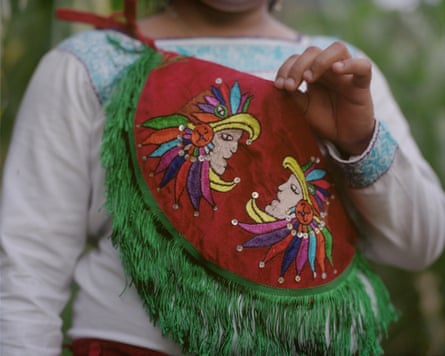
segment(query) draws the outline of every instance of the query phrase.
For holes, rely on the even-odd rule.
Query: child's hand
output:
[[[316,47],[308,47],[304,53],[290,57],[279,69],[275,82],[275,86],[293,94],[298,105],[304,113],[304,117],[318,136],[334,143],[343,154],[350,155],[361,154],[368,145],[373,133],[375,120],[370,88],[372,66],[369,60],[362,58],[353,58],[344,44],[337,41],[324,50]],[[307,84],[307,89],[304,93],[297,89],[304,80]]]

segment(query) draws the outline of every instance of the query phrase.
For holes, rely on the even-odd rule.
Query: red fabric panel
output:
[[[277,198],[283,183],[290,179],[291,171],[283,165],[287,157],[292,157],[308,177],[311,170],[313,175],[321,170],[328,171],[316,140],[290,96],[275,88],[271,82],[212,63],[191,58],[174,59],[170,61],[151,72],[141,96],[135,117],[134,135],[139,167],[147,185],[153,193],[163,211],[175,227],[199,252],[205,259],[248,280],[264,285],[282,288],[302,288],[322,285],[335,279],[351,262],[355,249],[354,244],[357,234],[349,220],[338,197],[329,200],[329,205],[322,203],[319,207],[316,194],[312,195],[309,182],[305,182],[298,189],[303,189],[307,196],[305,206],[313,207],[314,213],[293,220],[302,222],[294,233],[307,233],[314,231],[312,242],[304,244],[308,251],[295,256],[280,245],[275,256],[262,266],[261,261],[273,251],[273,245],[253,248],[239,248],[255,236],[246,225],[255,223],[246,211],[246,204],[251,198],[253,193],[257,193],[256,203],[261,210]],[[233,181],[237,176],[241,180],[233,189],[223,192],[208,187],[207,161],[199,165],[192,163],[186,170],[180,169],[184,163],[181,154],[187,154],[188,161],[200,148],[197,137],[204,143],[227,131],[219,129],[228,122],[227,129],[240,129],[244,134],[229,154],[216,150],[226,157],[221,163],[226,166],[219,178],[224,181]],[[160,135],[161,130],[169,130],[176,125],[170,122],[180,122],[179,118],[187,118],[189,133],[185,129],[182,138],[183,147],[175,147],[165,153],[166,147],[158,144],[148,144],[150,135]],[[327,209],[328,215],[322,218],[332,237],[332,266],[315,245],[320,239],[320,226],[312,216],[321,217],[320,206]],[[246,144],[248,129],[241,124],[230,122],[229,118],[236,116],[235,109],[242,106],[247,107],[247,113],[259,122],[259,136],[250,144]],[[213,114],[211,108],[217,108],[218,101],[226,103],[226,107],[218,108],[218,115],[229,112],[228,118],[212,121],[207,118]],[[328,173],[318,186],[323,189],[329,187],[329,194],[337,196]],[[268,232],[267,226],[255,225],[257,235]],[[305,213],[301,204],[294,206],[295,213],[300,215]],[[206,126],[199,120],[201,112],[206,112]],[[315,156],[319,161],[307,170],[307,165]],[[312,248],[312,260],[315,267],[310,267],[311,244]],[[153,120],[150,128],[150,120],[162,116],[162,121]],[[196,132],[205,129],[206,135]],[[233,225],[234,218],[241,224]],[[210,126],[215,132],[207,132]],[[324,245],[330,245],[327,239]],[[286,258],[293,260],[286,263]],[[210,194],[212,199],[206,198]]]

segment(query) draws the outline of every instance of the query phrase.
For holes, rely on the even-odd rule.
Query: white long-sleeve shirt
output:
[[[110,243],[111,218],[104,209],[104,173],[100,161],[100,149],[104,120],[103,106],[122,71],[138,57],[140,43],[120,34],[101,31],[92,31],[73,36],[43,58],[30,83],[19,112],[4,172],[0,217],[0,355],[59,355],[62,341],[60,313],[69,298],[73,276],[79,287],[74,303],[73,320],[69,335],[74,338],[91,337],[114,340],[155,349],[171,354],[180,354],[180,348],[161,335],[147,317],[134,288],[129,287],[117,253]],[[372,142],[363,155],[344,161],[335,156],[335,150],[328,150],[348,183],[346,194],[361,233],[361,246],[366,256],[375,261],[410,269],[424,268],[438,257],[445,244],[445,195],[437,178],[419,151],[381,73],[375,68],[373,74],[372,91],[378,125]],[[303,37],[294,41],[255,38],[169,39],[157,41],[158,47],[213,61],[266,78],[272,79],[279,66],[290,54],[302,52],[308,45],[327,46],[333,39],[321,37]],[[122,44],[118,48],[107,41],[109,35]],[[92,241],[93,247],[85,249],[87,241]]]

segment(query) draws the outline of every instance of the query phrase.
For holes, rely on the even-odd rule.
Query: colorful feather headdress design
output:
[[[271,82],[213,63],[190,57],[178,61],[178,54],[157,51],[153,41],[143,40],[148,46],[141,51],[139,59],[125,71],[105,109],[107,117],[102,146],[102,160],[106,173],[106,206],[112,215],[112,242],[119,251],[122,265],[150,318],[168,336],[181,345],[185,354],[208,355],[268,355],[321,354],[344,355],[358,352],[362,355],[381,354],[380,339],[395,316],[384,285],[355,250],[356,232],[339,199],[330,199],[335,189],[328,182],[323,167],[327,167],[317,141],[290,97],[275,89]],[[114,27],[138,36],[135,16],[136,0],[125,0],[127,21],[121,25],[112,19],[100,19],[100,27]],[[297,194],[291,202],[272,189],[285,179],[283,167],[291,171],[289,189]],[[282,204],[271,202],[262,212],[255,201],[272,200],[275,195]],[[248,146],[236,152],[238,142],[246,132]],[[252,188],[262,192],[262,198],[254,192],[252,200]],[[309,157],[321,157],[321,162],[313,161]],[[290,267],[294,260],[296,265],[295,273]],[[76,12],[64,12],[77,18]],[[244,222],[236,224],[233,216]],[[251,218],[256,224],[244,223]],[[301,167],[297,162],[310,162]]]
[[[142,145],[154,145],[158,146],[144,159],[159,158],[159,162],[153,175],[164,173],[158,189],[167,185],[170,181],[174,180],[175,192],[174,207],[179,209],[179,201],[183,191],[187,192],[196,215],[199,215],[199,206],[202,198],[216,210],[217,206],[212,195],[212,190],[222,192],[230,191],[240,182],[240,178],[236,177],[231,181],[224,181],[220,176],[224,173],[226,161],[236,152],[239,141],[243,132],[247,133],[248,137],[246,143],[250,144],[257,139],[260,133],[260,126],[258,120],[247,112],[252,98],[248,93],[241,93],[239,83],[235,81],[231,88],[219,78],[209,92],[203,96],[203,101],[196,104],[200,111],[188,113],[176,113],[169,115],[151,118],[142,123],[142,127],[156,130],[143,141]]]
[[[295,265],[295,281],[300,282],[304,267],[309,263],[313,278],[317,278],[316,262],[320,270],[322,280],[327,277],[325,263],[327,259],[333,268],[332,250],[333,246],[333,238],[324,220],[327,215],[327,205],[329,205],[329,198],[333,198],[329,191],[330,183],[325,179],[326,171],[315,167],[319,160],[314,158],[302,167],[298,163],[294,158],[287,156],[283,161],[283,167],[291,170],[291,176],[287,182],[281,186],[276,200],[266,207],[266,211],[262,211],[257,205],[256,201],[259,195],[256,191],[246,205],[246,210],[255,223],[251,224],[239,222],[235,218],[231,223],[237,225],[244,230],[256,235],[243,244],[236,247],[240,253],[245,248],[268,248],[264,257],[259,263],[259,268],[265,268],[268,261],[282,254],[281,270],[277,283],[284,283],[284,276],[293,261]]]

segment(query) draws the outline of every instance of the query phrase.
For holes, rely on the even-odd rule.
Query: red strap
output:
[[[137,0],[126,0],[124,3],[124,16],[127,22],[127,28],[131,31],[130,33],[131,35],[135,35],[137,28],[136,20],[137,14]]]
[[[109,16],[102,16],[89,12],[65,8],[56,9],[56,17],[59,19],[72,22],[78,22],[91,25],[98,29],[114,29],[125,33],[142,41],[151,47],[155,48],[153,40],[142,35],[139,30],[136,22],[137,14],[137,0],[124,0],[124,11],[114,13]]]
[[[86,24],[92,25],[99,29],[103,29],[110,28],[119,30],[128,33],[128,24],[124,22],[118,20],[118,16],[122,16],[120,13],[116,13],[108,17],[101,16],[88,12],[70,9],[62,8],[56,9],[56,17],[62,20],[74,22],[80,22]]]

